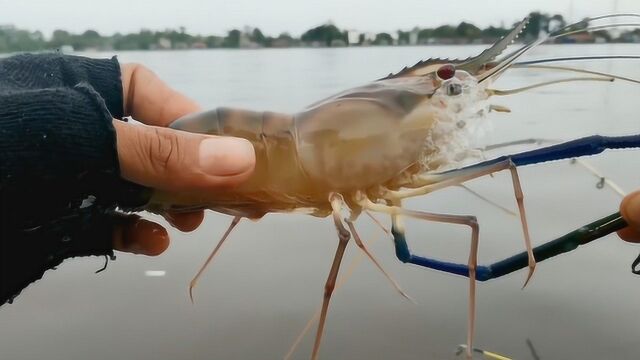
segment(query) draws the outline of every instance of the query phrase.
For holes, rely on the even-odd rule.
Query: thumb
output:
[[[237,185],[248,178],[253,171],[255,163],[255,154],[252,144],[245,139],[197,134],[159,127],[134,124],[113,120],[117,138],[117,149],[122,177],[133,182],[156,189],[168,191],[190,191]]]

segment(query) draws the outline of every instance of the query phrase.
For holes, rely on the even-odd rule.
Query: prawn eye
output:
[[[462,92],[462,85],[460,84],[454,83],[450,83],[446,85],[446,89],[447,95],[452,96],[460,95]]]
[[[436,72],[436,74],[440,79],[445,80],[451,79],[455,74],[455,69],[454,65],[450,64],[448,64],[441,66]]]

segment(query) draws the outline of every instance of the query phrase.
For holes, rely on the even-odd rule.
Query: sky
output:
[[[389,32],[401,29],[407,30],[415,26],[430,27],[467,21],[481,27],[502,25],[509,26],[530,12],[536,10],[554,14],[558,12],[570,20],[579,20],[585,17],[614,12],[640,12],[640,0],[439,0],[224,0],[101,0],[0,0],[0,25],[12,24],[20,28],[43,31],[48,37],[56,28],[79,33],[90,28],[108,36],[116,32],[136,32],[143,28],[154,30],[176,29],[183,25],[189,33],[208,35],[222,35],[234,28],[241,29],[245,26],[259,27],[266,35],[277,35],[285,31],[297,37],[309,28],[331,21],[339,28],[370,32]]]

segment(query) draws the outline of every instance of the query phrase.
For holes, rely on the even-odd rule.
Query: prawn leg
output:
[[[194,301],[193,294],[193,290],[202,274],[211,262],[222,246],[232,231],[242,218],[240,217],[234,217],[231,223],[218,243],[205,262],[191,281],[189,287],[189,293],[190,299],[193,304]]]
[[[508,169],[511,175],[514,192],[519,211],[528,259],[529,272],[525,281],[523,288],[527,285],[531,278],[535,269],[536,262],[530,237],[524,204],[524,197],[516,167],[509,157],[501,161],[480,167],[465,168],[434,176],[440,177],[439,182],[434,183],[417,188],[398,191],[389,191],[386,196],[391,201],[422,195],[447,187],[460,184],[465,181],[494,173],[499,171]],[[404,240],[397,240],[396,245],[400,243]],[[396,237],[397,230],[394,234],[394,240]]]
[[[472,355],[475,321],[476,285],[476,274],[478,250],[479,232],[479,226],[477,220],[474,216],[468,216],[440,214],[409,210],[403,208],[399,206],[390,206],[372,203],[370,200],[366,199],[359,203],[366,209],[391,215],[393,220],[392,232],[394,236],[394,240],[396,251],[396,256],[404,263],[410,263],[421,266],[425,266],[425,260],[427,260],[427,264],[431,265],[432,260],[413,255],[410,251],[403,234],[404,230],[400,220],[400,216],[406,216],[428,221],[457,224],[469,226],[471,230],[471,246],[468,263],[464,268],[465,275],[469,277],[469,312],[467,342],[467,355],[470,359]],[[400,205],[398,201],[396,204]]]
[[[382,273],[387,279],[398,293],[408,300],[417,305],[417,302],[407,294],[405,293],[397,282],[382,266],[373,254],[370,252],[361,239],[355,228],[354,222],[350,220],[346,220],[347,224],[356,244],[363,252],[373,263]]]
[[[344,202],[341,195],[333,193],[328,196],[332,209],[332,215],[339,239],[339,243],[334,258],[329,275],[326,282],[325,286],[323,302],[315,340],[311,358],[315,360],[317,359],[322,337],[330,300],[335,286],[337,277],[344,253],[351,236],[349,232],[342,223],[340,212],[342,206]]]

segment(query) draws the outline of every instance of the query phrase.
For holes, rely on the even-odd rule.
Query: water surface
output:
[[[71,259],[26,290],[14,304],[0,308],[0,347],[3,359],[280,359],[321,302],[323,287],[337,243],[332,221],[296,215],[269,215],[259,222],[242,222],[195,291],[195,306],[189,302],[186,286],[231,219],[211,212],[199,230],[187,235],[171,230],[173,241],[166,253],[157,258],[120,254],[104,273],[92,274],[103,265],[103,258]],[[640,249],[611,236],[576,252],[540,264],[528,288],[521,290],[525,271],[478,285],[477,345],[518,359],[533,359],[525,341],[530,339],[542,359],[637,359],[640,278],[630,273],[630,264]],[[482,47],[430,47],[154,52],[123,52],[119,60],[145,63],[173,86],[199,101],[204,107],[237,106],[260,110],[293,111],[338,91],[380,77],[429,56],[464,57],[478,53]],[[384,266],[419,304],[413,305],[396,294],[369,261],[357,266],[345,286],[336,291],[332,301],[321,356],[325,359],[451,359],[457,344],[466,342],[467,279],[402,264],[395,257],[391,241],[365,217],[356,226]],[[494,101],[513,110],[512,114],[491,114],[494,131],[483,140],[490,143],[537,137],[566,140],[592,134],[615,135],[640,133],[640,119],[637,114],[640,86],[622,83],[580,83],[543,88]],[[565,161],[520,168],[533,240],[537,245],[618,209],[620,197],[609,189],[596,189],[597,178],[578,166]],[[524,249],[518,220],[459,189],[449,189],[407,202],[409,208],[477,216],[481,225],[480,261],[486,264]],[[408,221],[409,240],[416,253],[466,263],[470,237],[465,227]],[[627,191],[640,187],[640,153],[636,151],[611,151],[587,160]],[[640,54],[638,45],[575,45],[571,46],[544,46],[534,50],[527,58],[588,54]],[[515,208],[509,175],[504,173],[470,182],[468,186],[508,208]],[[517,70],[506,75],[495,87],[510,88],[560,77],[553,72]],[[639,63],[630,61],[582,62],[578,66],[640,78]],[[313,340],[309,333],[294,358],[308,358]],[[360,257],[356,247],[349,246],[343,270]],[[165,270],[165,277],[144,276],[149,271]]]

